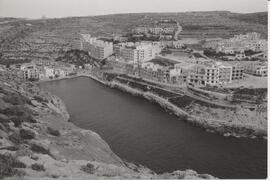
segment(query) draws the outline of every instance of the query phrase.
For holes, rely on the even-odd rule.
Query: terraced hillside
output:
[[[260,32],[265,38],[267,35],[267,13],[241,14],[236,14],[225,11],[218,12],[197,12],[175,13],[149,13],[127,14],[120,14],[99,16],[87,17],[75,17],[54,19],[36,20],[12,19],[0,19],[1,24],[0,31],[0,51],[1,63],[11,63],[21,61],[27,61],[39,59],[44,60],[51,60],[63,55],[67,51],[72,49],[74,40],[79,38],[78,34],[83,33],[89,33],[94,36],[109,37],[113,34],[125,34],[131,31],[134,27],[153,24],[156,20],[165,19],[172,19],[178,21],[184,30],[179,34],[180,38],[200,38],[198,39],[213,37],[230,37],[236,34],[250,32]]]

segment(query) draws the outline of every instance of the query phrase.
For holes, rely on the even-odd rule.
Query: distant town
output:
[[[153,26],[145,27],[136,27],[128,37],[123,35],[112,35],[112,38],[104,38],[94,37],[89,34],[80,34],[76,41],[72,41],[72,49],[79,50],[87,52],[89,56],[98,62],[104,62],[100,71],[137,77],[142,79],[156,83],[163,83],[169,85],[183,87],[189,85],[197,87],[216,86],[229,86],[236,83],[240,86],[252,86],[249,81],[254,77],[258,81],[267,82],[263,81],[267,75],[267,40],[261,38],[259,33],[253,32],[237,35],[229,39],[217,38],[209,38],[202,41],[200,47],[192,47],[192,41],[191,43],[186,39],[178,39],[178,34],[182,32],[182,27],[177,21],[170,20],[155,21]],[[96,65],[86,64],[83,66],[75,67],[75,65],[53,61],[36,61],[29,63],[11,65],[11,69],[19,70],[20,77],[32,80],[46,80],[58,78],[62,78],[74,75],[80,70],[84,69],[90,71],[96,68]]]

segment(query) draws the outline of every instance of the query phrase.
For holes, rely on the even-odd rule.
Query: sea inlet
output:
[[[109,88],[87,77],[76,78],[49,82],[39,84],[42,88],[62,98],[67,107],[71,117],[71,122],[80,127],[85,129],[89,129],[99,134],[110,146],[113,151],[121,158],[130,162],[143,165],[153,170],[157,173],[171,172],[175,170],[180,170],[191,169],[201,173],[207,173],[220,178],[266,178],[267,174],[267,140],[228,137],[224,137],[220,135],[209,133],[198,127],[196,127],[165,111],[156,104],[150,102],[140,97],[136,97],[118,90]]]

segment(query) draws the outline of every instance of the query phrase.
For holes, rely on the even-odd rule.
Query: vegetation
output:
[[[40,96],[34,96],[34,99],[39,102],[41,103],[45,102],[48,103],[48,100]]]
[[[209,57],[213,57],[218,58],[224,56],[226,56],[226,54],[221,52],[218,52],[218,53],[214,50],[210,50],[206,49],[208,50],[204,50],[204,55],[208,56]]]
[[[30,139],[34,139],[35,137],[35,133],[33,131],[25,129],[20,129],[20,134],[21,138],[29,140]]]
[[[67,63],[75,64],[77,66],[84,66],[84,64],[94,64],[95,60],[90,57],[88,53],[88,52],[85,51],[72,49],[66,52],[62,55],[57,58],[56,61],[59,61]]]
[[[34,118],[30,109],[25,106],[19,105],[15,106],[12,106],[7,108],[3,110],[0,110],[0,114],[1,113],[11,118],[9,119],[12,121],[17,125],[15,126],[21,126],[19,125],[23,122],[35,123],[37,122]]]
[[[60,136],[61,135],[59,131],[60,130],[56,130],[50,127],[48,127],[47,130],[48,133],[54,136]]]
[[[254,23],[258,24],[267,25],[268,20],[267,17],[267,12],[260,12],[256,13],[242,14],[231,14],[233,15],[229,18],[231,19],[235,19],[250,23]]]
[[[15,159],[12,155],[8,154],[7,155],[3,154],[0,154],[0,179],[2,179],[6,177],[16,176],[23,176],[24,174],[23,172],[17,169],[18,168],[26,168],[26,165],[23,163]]]
[[[90,164],[92,163],[87,163],[87,165],[81,167],[81,170],[85,172],[90,174],[94,174],[95,170],[96,170],[94,166],[95,165]]]
[[[37,153],[43,154],[47,154],[50,155],[50,153],[49,149],[41,145],[36,143],[32,143],[31,146],[31,150]]]
[[[21,138],[21,137],[19,133],[15,132],[14,132],[10,135],[9,135],[8,139],[15,144],[18,144],[16,145],[21,144],[25,141]]]
[[[31,167],[33,170],[38,171],[45,171],[45,169],[43,165],[41,164],[40,164],[34,163],[36,164],[32,164]]]

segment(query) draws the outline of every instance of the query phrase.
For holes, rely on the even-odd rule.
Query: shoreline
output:
[[[118,167],[120,171],[128,171],[129,174],[136,173],[136,179],[141,176],[144,179],[154,179],[158,178],[158,179],[162,178],[169,179],[173,178],[174,179],[179,179],[179,177],[187,177],[198,178],[215,179],[215,177],[209,174],[200,174],[196,171],[190,169],[176,170],[171,172],[157,173],[145,166],[140,164],[136,164],[123,159],[116,154],[114,152],[110,147],[110,146],[100,135],[93,131],[89,129],[84,129],[77,126],[72,122],[69,121],[70,115],[63,100],[57,96],[50,93],[50,94],[57,103],[57,107],[51,107],[63,117],[63,122],[60,122],[60,124],[69,124],[70,131],[76,131],[77,133],[85,135],[89,133],[103,143],[105,147],[109,150],[109,155],[113,157],[114,162],[108,163],[109,169],[112,166],[116,166],[114,170]],[[81,77],[87,77],[92,79],[106,86],[107,87],[111,87],[110,83],[103,81],[92,75],[85,74],[81,74],[76,76],[51,80],[54,81],[70,79]],[[103,166],[107,166],[106,162],[101,162]],[[99,163],[95,159],[93,163]],[[125,174],[124,177],[129,175]],[[45,82],[51,82],[50,80]],[[64,158],[67,155],[63,155]],[[38,83],[43,83],[43,81]],[[73,161],[78,161],[77,159]]]
[[[249,138],[254,139],[256,136],[257,138],[261,137],[266,140],[266,135],[261,136],[258,132],[260,132],[260,130],[250,126],[244,126],[241,124],[227,124],[227,122],[223,121],[208,120],[200,119],[195,116],[189,114],[180,108],[163,98],[155,94],[148,92],[144,92],[130,87],[121,83],[115,82],[111,83],[110,82],[110,87],[118,89],[124,92],[130,93],[131,94],[135,96],[139,96],[144,98],[151,102],[153,102],[157,104],[163,108],[163,109],[168,110],[178,117],[184,117],[184,120],[193,125],[202,128],[208,132],[214,133],[225,136],[230,136],[238,138]],[[225,132],[228,128],[230,132]],[[250,131],[254,131],[251,134],[250,133],[249,135]],[[222,129],[226,129],[223,132]],[[241,132],[244,131],[244,133]]]
[[[218,134],[227,137],[244,138],[248,138],[253,139],[258,138],[267,139],[267,132],[259,128],[253,126],[249,126],[241,124],[233,123],[235,124],[230,124],[225,121],[216,121],[212,119],[204,120],[206,119],[199,118],[193,115],[186,112],[177,106],[172,103],[168,101],[164,98],[150,92],[144,92],[119,82],[114,81],[110,82],[105,82],[107,81],[102,80],[95,76],[90,74],[79,74],[75,76],[56,79],[45,81],[41,81],[37,83],[39,83],[55,81],[75,78],[80,77],[87,77],[92,79],[108,87],[117,89],[135,96],[139,96],[145,98],[150,102],[154,102],[165,110],[169,111],[178,117],[184,117],[183,120],[189,123],[194,126],[199,127],[203,129],[207,132]]]

